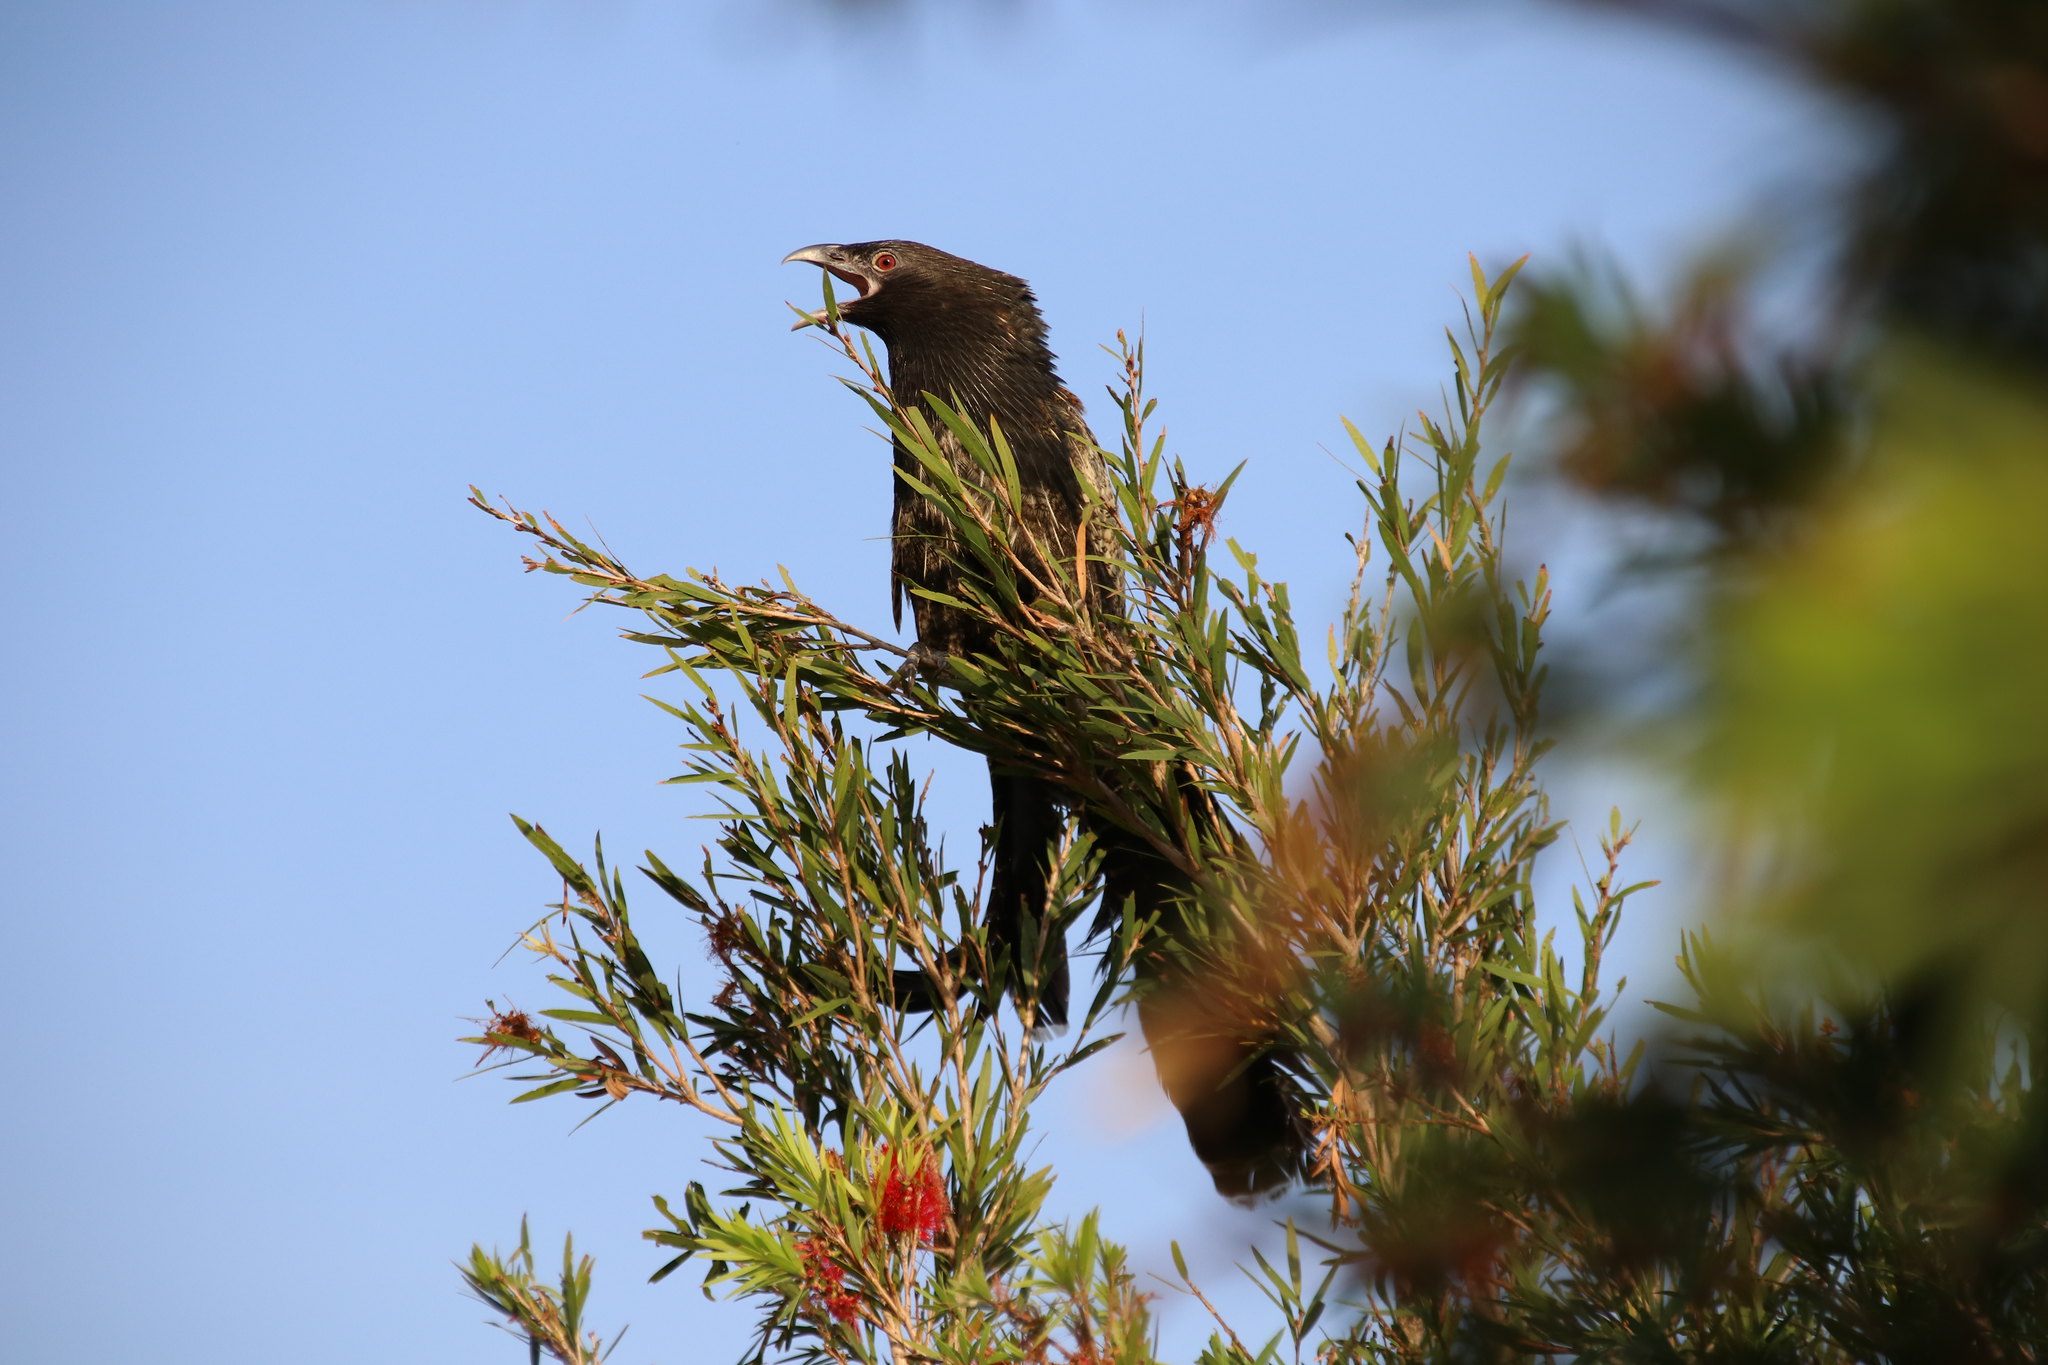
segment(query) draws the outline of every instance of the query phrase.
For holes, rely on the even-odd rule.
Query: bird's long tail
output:
[[[1203,1016],[1199,995],[1182,984],[1141,998],[1136,1009],[1162,1085],[1183,1121],[1190,1147],[1207,1168],[1219,1195],[1250,1202],[1304,1175],[1307,1150],[1302,1094],[1285,1064],[1287,1054],[1276,1045],[1242,1037],[1217,1020]]]
[[[1007,964],[1010,992],[1020,1003],[1035,1002],[1035,1027],[1058,1030],[1067,1026],[1070,991],[1069,965],[1061,930],[1047,922],[1049,889],[1064,827],[1058,787],[1042,779],[1000,771],[992,763],[990,770],[993,841],[984,922],[990,959]],[[927,1012],[935,1008],[933,985],[923,971],[899,968],[894,975],[898,1005],[908,1012]],[[962,967],[960,950],[955,949],[953,967]]]
[[[1083,816],[1100,852],[1103,887],[1098,934],[1121,922],[1126,907],[1158,945],[1139,951],[1134,966],[1141,988],[1136,1012],[1163,1087],[1182,1118],[1191,1147],[1225,1198],[1253,1200],[1305,1174],[1308,1145],[1304,1095],[1294,1078],[1287,1048],[1234,1020],[1216,1002],[1230,993],[1203,989],[1202,969],[1173,952],[1197,903],[1190,877],[1146,841],[1100,817]],[[1058,786],[1039,778],[1002,772],[991,765],[992,867],[984,914],[989,955],[1008,964],[1010,990],[1019,1001],[1035,1001],[1038,1027],[1066,1026],[1070,985],[1065,945],[1046,921],[1049,887],[1064,822]],[[933,1009],[933,982],[920,970],[896,972],[898,1004],[913,1012]],[[1194,813],[1222,829],[1222,818],[1209,794],[1191,786],[1181,794]]]
[[[1230,1016],[1227,991],[1203,988],[1204,967],[1180,958],[1168,947],[1141,949],[1136,958],[1139,1021],[1164,1090],[1181,1116],[1191,1148],[1208,1169],[1218,1193],[1235,1200],[1252,1200],[1305,1175],[1309,1136],[1304,1115],[1305,1098],[1289,1067],[1289,1050]],[[1136,922],[1149,924],[1158,944],[1171,945],[1182,939],[1187,916],[1196,913],[1195,888],[1187,875],[1139,838],[1119,828],[1091,828],[1103,857],[1103,920],[1120,919],[1127,904]],[[1193,811],[1221,819],[1209,794],[1192,789],[1183,793]]]
[[[1013,993],[1021,1000],[1036,998],[1038,1027],[1060,1029],[1067,1025],[1070,984],[1067,954],[1058,929],[1047,922],[1049,886],[1064,824],[1057,786],[1040,778],[1002,772],[990,765],[993,841],[991,874],[985,912],[989,949],[993,957],[1009,960]]]

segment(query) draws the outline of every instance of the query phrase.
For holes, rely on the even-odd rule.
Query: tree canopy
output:
[[[1252,1258],[1272,1316],[1219,1323],[1202,1360],[2039,1360],[2048,1327],[2048,1121],[2033,1074],[2048,1017],[2048,539],[2037,526],[2048,499],[2048,29],[2019,0],[1835,0],[1792,6],[1617,0],[1614,5],[1758,52],[1868,120],[1879,152],[1814,193],[1796,232],[1747,234],[1660,298],[1593,268],[1524,281],[1478,268],[1440,409],[1387,440],[1351,429],[1360,517],[1343,554],[1354,586],[1337,620],[1310,623],[1219,523],[1236,475],[1198,483],[1158,437],[1139,344],[1125,343],[1109,492],[1115,542],[1087,550],[1124,580],[1115,628],[1090,618],[1085,587],[1014,551],[1016,480],[1001,433],[944,413],[981,475],[952,476],[928,420],[893,400],[870,353],[840,332],[851,385],[882,429],[912,449],[975,564],[959,605],[996,624],[997,651],[934,672],[793,583],[641,574],[551,519],[475,500],[532,542],[529,563],[630,614],[692,757],[676,781],[709,784],[725,807],[717,843],[690,869],[646,855],[645,884],[521,821],[565,886],[560,904],[524,937],[569,1002],[534,1015],[498,1008],[475,1040],[523,1065],[528,1097],[670,1100],[714,1121],[717,1179],[663,1192],[650,1239],[755,1313],[763,1360],[1148,1362],[1151,1289],[1116,1242],[1116,1209],[1061,1223],[1044,1213],[1055,1172],[1030,1166],[1033,1104],[1109,1041],[1127,993],[1225,1048],[1247,1037],[1285,1041],[1313,1130],[1313,1169],[1278,1259]],[[1190,871],[1201,911],[1172,934],[1125,912],[1100,939],[1116,969],[1163,953],[1173,973],[1110,972],[1065,1037],[1039,1037],[1005,1005],[1003,967],[978,925],[976,864],[939,846],[900,738],[920,733],[1041,775]],[[1558,832],[1541,788],[1545,752],[1596,733],[1607,701],[1649,697],[1627,738],[1689,780],[1707,829],[1699,899],[1714,917],[1677,946],[1685,988],[1656,1039],[1617,1040],[1603,956],[1635,895],[1618,811],[1569,910],[1536,905],[1532,863]],[[1509,554],[1505,505],[1534,479],[1649,528],[1660,552],[1618,570],[1667,594],[1667,624],[1557,654],[1546,573]],[[605,1349],[583,1318],[587,1260],[541,1278],[525,1233],[510,1256],[475,1249],[463,1273],[537,1353],[583,1362]],[[691,1001],[642,947],[627,903],[653,888],[697,921],[724,976],[713,998]],[[1774,270],[1817,235],[1829,242],[1806,325],[1771,331],[1750,310]],[[1511,481],[1495,409],[1511,382],[1545,393],[1554,419]],[[1098,895],[1096,854],[1077,823],[1058,863],[1053,919],[1080,932]],[[932,977],[939,1007],[906,1016],[890,983],[905,965]],[[1189,816],[1196,794],[1225,813],[1221,827]]]

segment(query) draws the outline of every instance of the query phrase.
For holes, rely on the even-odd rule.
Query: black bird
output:
[[[1085,534],[1089,503],[1082,490],[1105,486],[1104,464],[1076,397],[1061,384],[1034,296],[1026,281],[913,241],[804,246],[784,259],[818,265],[859,292],[839,307],[840,318],[874,332],[887,346],[891,390],[899,404],[923,409],[963,480],[986,480],[931,407],[934,397],[984,429],[999,425],[1015,459],[1022,500],[1019,551],[1028,570],[1038,546],[1066,550],[1069,580],[1085,584],[1098,619],[1117,614],[1116,583],[1100,564],[1073,565],[1078,546],[1108,544],[1107,536]],[[1298,1095],[1278,1057],[1256,1044],[1207,1037],[1169,991],[1142,996],[1138,1011],[1164,1085],[1183,1117],[1192,1144],[1224,1194],[1240,1198],[1270,1190],[1300,1172],[1303,1137]],[[985,921],[991,951],[1009,961],[1020,999],[1035,998],[1040,1024],[1061,1025],[1068,1012],[1065,946],[1044,926],[1050,878],[1067,798],[1060,786],[1040,776],[1008,770],[991,760],[993,848]],[[934,655],[996,655],[996,630],[980,615],[919,595],[917,588],[955,597],[967,552],[940,511],[901,475],[921,473],[915,456],[896,442],[892,563],[897,621],[908,595],[921,650]],[[1103,921],[1116,921],[1126,903],[1170,932],[1194,892],[1186,875],[1134,834],[1083,809],[1080,816],[1102,856]],[[917,979],[898,991],[907,1008],[929,1008],[929,982]],[[1224,823],[1210,796],[1190,786],[1184,793],[1218,830]],[[1173,975],[1164,954],[1140,959],[1140,974]],[[1035,974],[1023,958],[1044,932]]]

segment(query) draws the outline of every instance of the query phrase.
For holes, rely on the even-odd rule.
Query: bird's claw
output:
[[[946,668],[950,657],[946,651],[931,648],[920,641],[910,647],[905,662],[890,676],[891,687],[901,686],[919,677],[931,677],[942,674]]]

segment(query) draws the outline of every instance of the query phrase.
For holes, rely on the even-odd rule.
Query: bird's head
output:
[[[920,243],[896,239],[849,244],[820,244],[803,247],[785,257],[783,263],[800,262],[818,265],[858,291],[858,297],[838,301],[843,320],[868,328],[894,347],[899,341],[936,340],[943,335],[980,333],[989,340],[1038,342],[1044,333],[1033,296],[1024,280]],[[825,321],[820,312],[795,325],[799,328]]]

